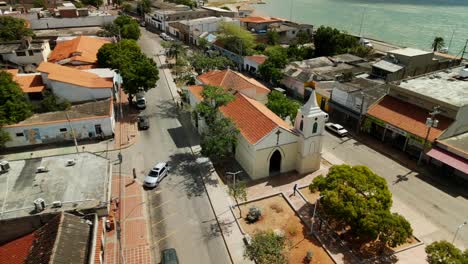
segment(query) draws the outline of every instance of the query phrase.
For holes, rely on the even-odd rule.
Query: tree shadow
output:
[[[173,101],[162,101],[158,102],[156,112],[155,110],[154,114],[148,115],[151,116],[157,115],[160,117],[166,119],[174,119],[179,117],[179,110]]]
[[[226,219],[219,219],[219,225],[218,222],[214,219],[213,219],[208,227],[205,233],[205,236],[209,239],[218,237],[224,234],[224,235],[228,235],[232,233],[232,229],[231,229],[234,223],[234,221],[229,221]]]

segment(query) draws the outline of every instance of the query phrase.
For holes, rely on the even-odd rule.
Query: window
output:
[[[28,52],[29,56],[33,56],[34,54],[33,50],[28,50]]]
[[[32,52],[37,53],[41,53],[41,50],[35,50]]]
[[[24,133],[20,132],[21,133],[16,133],[16,136],[19,137],[23,137],[24,135]]]
[[[60,128],[60,132],[66,132],[67,130],[67,128]]]
[[[313,126],[313,130],[312,133],[316,133],[318,128],[318,124],[316,121]]]
[[[16,54],[18,56],[26,56],[26,53],[25,52],[21,52],[17,51]]]
[[[300,131],[303,131],[303,120],[301,120],[300,125]]]

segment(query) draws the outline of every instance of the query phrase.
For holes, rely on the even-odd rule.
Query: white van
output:
[[[136,96],[136,105],[138,109],[145,109],[146,107],[146,100],[144,96],[144,92],[139,92]]]

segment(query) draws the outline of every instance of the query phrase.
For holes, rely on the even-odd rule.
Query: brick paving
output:
[[[138,180],[134,182],[132,176],[122,176],[114,175],[112,181],[112,188],[111,192],[113,201],[111,207],[109,218],[118,221],[120,218],[121,234],[121,244],[122,250],[120,250],[120,245],[118,238],[117,225],[113,230],[106,232],[105,259],[105,264],[119,264],[123,263],[128,264],[151,264],[149,226],[147,218],[145,198],[142,186]],[[121,258],[125,259],[124,263]]]
[[[116,122],[114,134],[114,147],[115,149],[127,147],[134,143],[136,141],[138,132],[137,123],[137,118],[139,111],[130,106],[128,100],[128,96],[120,90],[120,101],[115,104],[115,112]],[[120,108],[122,106],[123,118],[120,118]]]

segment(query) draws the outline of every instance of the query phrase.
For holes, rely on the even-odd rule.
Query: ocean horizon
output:
[[[468,38],[468,0],[333,0],[265,0],[266,4],[253,5],[260,14],[284,18],[303,23],[313,24],[316,28],[322,25],[335,27],[350,33],[388,42],[396,45],[430,50],[433,39],[438,36],[443,37],[450,54],[461,56],[462,51]]]

